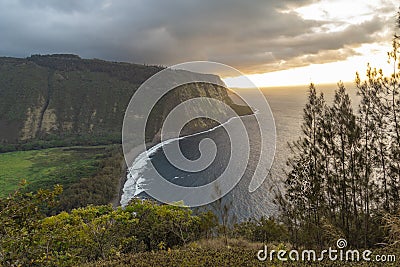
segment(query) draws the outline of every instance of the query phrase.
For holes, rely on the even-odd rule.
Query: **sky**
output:
[[[391,39],[395,31],[395,19],[399,4],[396,0],[265,0],[133,0],[0,0],[0,56],[26,57],[32,54],[73,53],[85,58],[98,58],[106,60],[169,66],[188,61],[205,60],[219,62],[232,66],[246,75],[258,86],[281,86],[314,83],[335,83],[341,80],[345,82],[354,80],[356,70],[363,74],[368,62],[380,68],[388,67],[386,54],[390,49]],[[231,87],[240,87],[240,77],[224,77],[225,82]]]

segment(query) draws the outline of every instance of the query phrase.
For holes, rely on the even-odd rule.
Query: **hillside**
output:
[[[34,192],[40,188],[49,189],[55,184],[61,184],[65,188],[60,198],[60,209],[66,210],[91,204],[101,205],[111,203],[118,205],[120,191],[125,179],[125,167],[120,146],[123,120],[127,106],[132,96],[143,82],[164,68],[153,66],[149,66],[126,63],[108,62],[96,59],[82,59],[78,56],[66,54],[35,55],[25,59],[19,58],[0,57],[0,166],[3,171],[0,176],[0,196],[6,196],[14,191],[22,179],[26,179],[29,185],[25,190]],[[168,82],[178,84],[180,78],[195,78],[202,75],[215,84],[188,84],[178,87],[167,94],[154,106],[147,123],[146,134],[147,141],[157,142],[160,137],[160,128],[166,117],[174,107],[186,100],[196,97],[208,97],[221,100],[240,112],[246,111],[246,107],[241,107],[233,103],[218,76],[175,70],[168,73],[172,75]],[[214,126],[214,121],[203,119],[196,119],[184,127],[182,134],[188,134]],[[216,108],[210,112],[225,112]],[[154,104],[142,102],[143,106],[149,106]],[[156,89],[148,93],[157,93]]]
[[[136,89],[148,78],[162,69],[161,67],[140,65],[127,63],[109,62],[96,59],[81,59],[78,55],[58,54],[56,55],[35,55],[25,59],[0,57],[0,129],[0,142],[2,151],[72,145],[87,145],[117,143],[121,142],[121,129],[125,110]],[[146,136],[150,141],[156,135],[165,117],[172,108],[184,100],[199,96],[206,96],[219,99],[231,105],[233,104],[223,87],[210,85],[188,85],[178,90],[173,90],[158,106],[149,126],[149,130]],[[193,127],[207,127],[208,122],[193,124]],[[219,84],[223,84],[218,76],[210,77]],[[191,73],[183,72],[182,75],[199,75]],[[194,131],[199,130],[193,128],[188,131]]]

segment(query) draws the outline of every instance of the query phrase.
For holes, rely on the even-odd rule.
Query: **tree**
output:
[[[250,219],[247,221],[240,223],[234,225],[233,232],[236,236],[242,237],[252,241],[268,243],[273,242],[282,242],[287,241],[288,237],[286,227],[282,224],[278,222],[273,218],[260,217],[259,219]]]
[[[301,235],[303,240],[309,240],[305,242],[313,243],[318,239],[318,245],[322,245],[321,234],[321,219],[323,208],[325,205],[323,195],[323,186],[324,182],[322,173],[324,169],[322,157],[323,157],[321,142],[323,132],[322,123],[326,105],[322,94],[318,96],[315,87],[312,83],[309,88],[308,101],[304,109],[302,129],[303,135],[300,139],[290,145],[292,153],[292,157],[288,160],[287,164],[290,169],[285,182],[286,188],[286,193],[285,197],[280,199],[281,203],[286,202],[283,206],[288,219],[287,225],[291,225],[290,229],[296,243],[298,239],[299,229],[302,229]]]
[[[35,233],[40,224],[40,220],[44,218],[47,210],[55,206],[56,202],[56,197],[62,193],[62,186],[55,186],[53,190],[40,190],[36,193],[22,193],[22,189],[27,185],[26,181],[22,181],[19,188],[11,195],[6,198],[0,198],[0,264],[9,265],[30,265],[37,257],[40,253],[35,245]]]
[[[217,199],[211,205],[212,208],[217,216],[218,220],[220,224],[219,227],[219,232],[223,234],[222,235],[224,239],[225,245],[228,246],[228,243],[229,229],[234,223],[236,219],[236,218],[232,212],[231,213],[232,201],[231,196],[228,194],[223,197],[222,196],[221,187],[217,184],[215,184],[214,190],[215,195]]]
[[[333,170],[326,177],[327,184],[325,185],[330,193],[326,195],[328,205],[330,212],[326,222],[337,228],[353,244],[357,244],[357,237],[359,236],[360,222],[360,205],[359,201],[360,197],[361,172],[360,163],[361,156],[360,151],[360,137],[361,131],[352,107],[351,101],[344,85],[340,82],[336,91],[332,105],[329,109],[330,126],[331,132],[330,137],[324,141],[329,143],[329,158],[325,158],[325,161],[329,161],[327,168]]]

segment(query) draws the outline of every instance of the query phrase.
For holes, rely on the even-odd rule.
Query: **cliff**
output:
[[[0,57],[0,144],[10,150],[23,144],[39,143],[39,146],[48,143],[55,145],[83,144],[111,142],[120,142],[121,136],[121,129],[125,111],[130,99],[141,83],[162,69],[162,67],[112,62],[94,59],[82,59],[76,55],[59,54],[43,56],[37,55],[25,59]],[[171,109],[181,102],[194,97],[205,96],[221,100],[229,105],[233,105],[226,91],[222,86],[206,84],[184,85],[180,90],[174,90],[163,99],[154,110],[145,137],[150,140],[156,139],[163,121]],[[192,132],[204,128],[210,127],[214,122],[201,119],[190,124],[185,131]],[[217,84],[224,84],[217,75],[213,77]],[[185,72],[181,75],[199,75]]]

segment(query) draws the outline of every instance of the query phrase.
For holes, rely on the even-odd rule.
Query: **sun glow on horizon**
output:
[[[365,76],[368,62],[372,68],[382,69],[386,77],[392,74],[393,66],[387,62],[388,58],[387,53],[392,50],[390,37],[394,35],[394,22],[396,6],[399,4],[394,0],[387,0],[386,4],[390,3],[393,7],[393,12],[376,13],[382,6],[381,0],[370,0],[367,5],[364,0],[354,0],[350,2],[346,0],[338,0],[334,1],[326,0],[322,0],[303,7],[288,10],[282,12],[292,12],[296,13],[304,19],[326,22],[323,28],[317,28],[313,31],[339,32],[351,26],[356,26],[362,23],[370,21],[379,14],[382,19],[384,18],[388,21],[393,21],[393,27],[389,26],[379,32],[375,33],[373,37],[376,41],[372,42],[342,47],[353,51],[353,55],[345,59],[324,63],[323,56],[321,56],[321,63],[316,62],[305,62],[304,66],[296,66],[301,64],[301,59],[294,63],[276,58],[277,71],[262,72],[255,74],[249,74],[245,76],[258,87],[271,87],[304,85],[312,83],[319,84],[329,84],[336,83],[340,81],[347,82],[354,82],[357,71],[363,79]],[[244,88],[243,77],[224,77],[224,80],[228,87],[235,88]],[[282,62],[285,64],[292,64],[293,68],[289,65],[282,71]],[[339,48],[336,53],[341,53]]]
[[[321,64],[313,64],[302,67],[297,67],[278,71],[255,74],[249,74],[245,77],[249,79],[258,87],[268,87],[291,86],[304,85],[312,83],[319,84],[333,84],[340,81],[345,82],[354,82],[357,71],[363,79],[364,78],[368,63],[373,68],[382,69],[386,76],[391,76],[393,69],[393,65],[389,64],[387,54],[391,49],[390,42],[387,44],[373,44],[363,45],[355,50],[361,55],[351,57],[345,60]],[[229,88],[245,88],[244,77],[224,77],[223,79]]]

